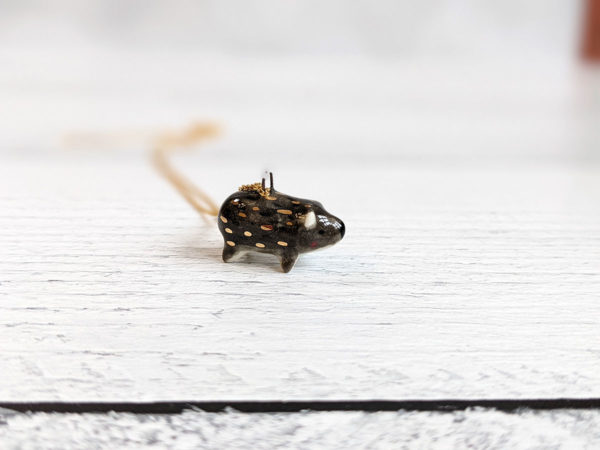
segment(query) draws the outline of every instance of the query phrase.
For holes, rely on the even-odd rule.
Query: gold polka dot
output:
[[[254,211],[259,211],[259,207],[255,206],[252,208]]]
[[[240,201],[239,199],[235,199],[230,203],[236,204],[240,202]]]
[[[245,213],[241,212],[239,214],[240,217],[245,218],[247,217]]]
[[[299,204],[302,202],[298,201],[292,201],[293,204]]]
[[[226,218],[224,216],[220,216],[220,219],[223,223],[227,223],[228,222]]]
[[[285,214],[288,215],[292,214],[292,211],[291,210],[283,209],[278,209],[277,212],[281,214]]]
[[[261,225],[261,229],[265,231],[271,231],[273,230],[273,226],[271,225]]]
[[[255,243],[256,247],[260,248],[264,248],[265,246],[264,244],[260,243],[256,243],[256,245]]]
[[[293,226],[293,222],[289,221],[285,223],[287,224],[285,225],[292,226]]]
[[[248,237],[252,236],[252,233],[248,231],[246,231],[245,230],[244,235]]]
[[[306,208],[310,208],[312,206],[310,204],[306,204],[304,205]]]
[[[226,241],[227,245],[231,246],[235,246],[236,244],[232,241]]]
[[[278,241],[277,244],[281,246],[285,246],[284,247],[288,246],[288,243],[283,241]]]
[[[277,200],[277,197],[268,196],[264,198],[268,199],[266,200]]]
[[[233,233],[231,229],[229,228],[225,228],[225,231],[230,234],[231,234]]]

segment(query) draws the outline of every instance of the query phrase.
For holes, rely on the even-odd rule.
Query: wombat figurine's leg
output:
[[[224,262],[228,262],[235,258],[238,252],[238,250],[234,247],[225,244],[223,249],[222,256]]]
[[[288,273],[293,267],[298,257],[298,251],[291,249],[285,249],[281,256],[281,266],[284,273]]]

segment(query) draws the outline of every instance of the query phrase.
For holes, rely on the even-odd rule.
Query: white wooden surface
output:
[[[473,410],[454,414],[442,413],[375,413],[347,412],[280,414],[242,414],[234,412],[217,414],[190,411],[176,416],[138,416],[127,414],[86,415],[66,414],[0,415],[0,439],[5,449],[38,448],[124,448],[247,449],[250,442],[255,449],[289,448],[310,449],[373,449],[408,448],[445,450],[451,448],[503,449],[510,448],[536,449],[547,448],[564,450],[597,448],[600,444],[600,414],[596,411],[578,411],[566,410],[537,412],[525,411],[519,414],[507,414],[495,411]]]
[[[0,76],[0,279],[0,399],[18,401],[220,399],[588,397],[600,395],[600,182],[598,74],[539,59],[535,65],[428,64],[373,59],[317,58],[233,58],[99,47],[64,49],[0,48],[3,66]],[[199,116],[224,121],[227,133],[202,151],[177,160],[186,173],[220,201],[242,183],[253,182],[266,165],[275,171],[278,189],[318,200],[347,223],[347,235],[340,244],[324,252],[303,256],[290,274],[280,274],[275,260],[255,257],[243,263],[223,264],[220,259],[221,239],[215,226],[205,224],[154,172],[136,143],[119,150],[65,149],[55,144],[61,134],[75,130],[106,130],[169,124],[177,127]]]
[[[308,159],[277,171],[277,185],[282,191],[322,200],[327,208],[344,219],[348,230],[343,242],[329,250],[304,256],[290,274],[279,273],[276,261],[266,257],[233,264],[220,262],[221,239],[215,226],[207,226],[153,172],[141,155],[65,154],[58,150],[40,156],[5,154],[0,170],[3,188],[0,193],[0,351],[1,355],[0,400],[77,400],[403,398],[589,397],[600,396],[600,170],[595,165],[535,164],[465,164],[453,167],[428,163],[382,164],[332,160],[327,171]],[[251,158],[219,160],[211,151],[177,161],[217,198],[224,198],[241,183],[252,182],[262,166]]]

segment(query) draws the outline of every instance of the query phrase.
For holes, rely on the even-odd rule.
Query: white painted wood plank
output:
[[[0,353],[2,357],[0,395],[3,400],[88,400],[517,397],[598,396],[600,392],[600,172],[597,167],[536,166],[437,168],[416,163],[400,167],[340,161],[326,171],[307,164],[280,168],[277,181],[282,191],[320,200],[347,223],[347,235],[340,244],[324,252],[303,256],[290,274],[279,274],[277,261],[264,257],[230,265],[220,262],[221,238],[214,226],[206,226],[140,159],[89,157],[6,158],[0,170],[3,188],[0,194]],[[221,199],[242,183],[251,182],[261,166],[254,160],[218,161],[191,157],[185,170]]]

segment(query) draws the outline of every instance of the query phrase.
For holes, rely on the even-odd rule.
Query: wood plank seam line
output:
[[[179,414],[186,410],[194,409],[209,412],[221,412],[231,409],[245,413],[292,413],[304,411],[359,411],[368,412],[391,411],[427,411],[448,412],[459,411],[477,407],[486,408],[507,412],[514,412],[523,409],[542,410],[565,409],[600,409],[600,398],[558,398],[554,399],[484,399],[462,400],[445,399],[437,400],[343,400],[321,401],[196,401],[132,402],[0,402],[0,408],[19,412],[74,413],[103,413],[114,412],[138,414]]]

